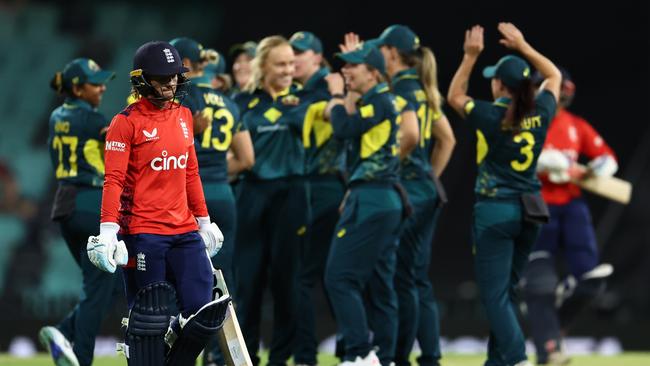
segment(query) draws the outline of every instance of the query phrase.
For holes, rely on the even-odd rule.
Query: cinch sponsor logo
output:
[[[165,150],[163,150],[161,156],[153,159],[150,164],[151,168],[155,171],[163,171],[179,169],[185,169],[187,165],[188,153],[186,153],[177,157],[175,156],[168,156],[168,152]]]
[[[118,141],[106,141],[105,145],[105,149],[106,151],[110,151],[125,152],[126,144]]]

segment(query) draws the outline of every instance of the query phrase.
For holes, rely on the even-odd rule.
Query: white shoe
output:
[[[375,351],[371,350],[366,356],[362,358],[359,356],[356,357],[354,361],[346,361],[338,365],[341,366],[380,366],[380,361],[377,356]]]
[[[561,366],[569,364],[571,360],[568,356],[560,351],[554,351],[556,352],[551,352],[548,356],[548,360],[547,364],[550,365],[557,366]]]
[[[530,361],[526,360],[522,361],[514,365],[515,366],[533,366],[533,365]]]
[[[60,366],[79,366],[79,363],[73,351],[71,344],[59,330],[54,327],[46,326],[39,331],[39,340],[43,346],[44,346],[53,358],[55,365]]]

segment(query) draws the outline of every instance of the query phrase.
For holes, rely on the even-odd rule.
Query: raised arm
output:
[[[542,85],[540,86],[540,90],[547,90],[552,93],[557,101],[559,100],[560,91],[562,78],[560,70],[546,57],[533,48],[525,39],[521,31],[511,23],[502,22],[498,24],[498,29],[501,33],[503,37],[499,42],[503,45],[520,53],[528,60],[535,69],[537,69],[544,78]]]
[[[463,109],[466,103],[472,99],[467,94],[469,79],[472,70],[478,58],[484,47],[483,34],[484,30],[481,26],[476,25],[465,32],[464,49],[464,55],[462,61],[451,82],[447,97],[449,105],[458,113],[462,116],[466,116]]]

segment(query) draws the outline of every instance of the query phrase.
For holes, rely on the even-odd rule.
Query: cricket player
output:
[[[50,86],[66,98],[64,103],[53,111],[50,117],[48,144],[58,185],[52,212],[52,219],[58,222],[63,236],[73,257],[81,269],[83,277],[82,293],[78,305],[55,327],[43,327],[39,333],[39,340],[52,356],[56,365],[76,365],[87,366],[92,364],[96,336],[106,313],[112,304],[116,293],[121,292],[121,271],[110,273],[102,271],[93,265],[86,254],[84,245],[88,236],[93,234],[99,221],[104,173],[104,140],[109,121],[98,110],[107,83],[116,76],[113,72],[101,69],[94,60],[86,58],[78,58],[67,64],[62,72],[57,72]]]
[[[587,121],[567,110],[575,94],[575,86],[569,73],[561,67],[562,79],[560,98],[555,117],[551,122],[546,140],[538,162],[537,170],[542,182],[542,195],[550,210],[550,223],[544,226],[530,256],[530,261],[524,279],[528,317],[537,354],[537,364],[568,364],[568,358],[561,350],[561,337],[577,314],[594,298],[604,290],[606,278],[611,275],[613,268],[608,264],[599,264],[599,258],[592,221],[586,202],[582,199],[580,188],[569,180],[585,175],[612,176],[619,168],[613,151]],[[555,268],[555,261],[559,256],[568,264],[569,276],[560,284]],[[575,166],[580,155],[590,159],[587,172],[578,171]],[[556,297],[556,290],[560,290],[560,296]]]
[[[269,354],[269,365],[284,365],[292,355],[296,328],[297,282],[300,254],[308,231],[309,217],[306,187],[304,178],[305,166],[305,154],[302,142],[304,117],[307,106],[296,93],[298,88],[293,82],[295,56],[290,42],[281,36],[271,36],[263,39],[257,48],[255,58],[252,62],[252,75],[244,91],[236,96],[235,101],[242,112],[242,119],[249,129],[255,152],[255,164],[252,169],[241,176],[237,189],[237,229],[235,251],[235,275],[237,279],[236,297],[237,313],[251,358],[256,366],[259,362],[260,327],[262,300],[265,287],[269,285],[273,299],[273,332]]]
[[[490,79],[494,102],[476,100],[467,95],[469,76],[483,48],[483,28],[477,25],[466,31],[463,59],[451,83],[448,95],[449,104],[476,130],[478,173],[475,186],[476,202],[474,207],[473,240],[474,263],[481,300],[486,310],[490,328],[486,366],[514,365],[519,366],[530,365],[525,352],[525,341],[516,316],[514,297],[514,288],[522,274],[530,251],[544,222],[548,221],[548,211],[539,193],[541,186],[536,175],[536,165],[550,121],[554,116],[560,92],[561,74],[552,62],[533,48],[524,38],[522,33],[512,23],[499,23],[498,29],[502,36],[501,44],[520,53],[540,72],[544,79],[539,94],[535,95],[530,66],[522,58],[512,55],[502,57],[497,64],[483,69],[483,77]]]
[[[342,213],[336,227],[325,271],[325,283],[335,315],[339,334],[345,340],[344,365],[389,365],[394,357],[398,319],[396,294],[393,285],[396,262],[396,253],[400,228],[407,207],[406,194],[399,184],[398,112],[395,100],[384,80],[386,71],[383,57],[376,47],[366,43],[361,48],[345,49],[338,56],[346,63],[342,70],[349,95],[344,95],[344,81],[340,74],[334,73],[326,77],[331,99],[325,112],[332,124],[335,137],[347,140],[347,162],[350,179]],[[368,290],[368,307],[364,306],[363,293]],[[374,340],[370,341],[369,322],[373,325]],[[377,354],[372,346],[378,346]]]
[[[397,103],[402,112],[402,129],[406,126],[405,122],[410,118],[415,118],[417,131],[415,145],[410,151],[405,152],[401,162],[400,179],[406,190],[414,211],[405,223],[398,250],[395,283],[399,306],[399,322],[395,362],[399,366],[410,365],[409,357],[416,337],[423,353],[417,358],[420,365],[437,366],[441,357],[439,338],[439,328],[438,309],[429,275],[429,267],[434,232],[440,209],[446,198],[440,196],[438,179],[450,159],[455,143],[455,138],[448,120],[442,112],[442,97],[438,88],[436,60],[431,50],[421,45],[419,38],[409,27],[402,25],[392,25],[384,30],[379,38],[368,41],[378,46],[384,57]]]
[[[345,191],[343,172],[344,167],[343,154],[343,141],[334,136],[332,125],[324,118],[324,111],[330,96],[325,78],[329,73],[324,60],[322,43],[318,37],[311,32],[300,31],[293,34],[289,40],[296,56],[294,78],[304,87],[296,94],[307,107],[304,123],[302,139],[306,156],[306,173],[309,192],[309,201],[312,218],[307,242],[302,254],[298,283],[299,289],[297,330],[295,340],[294,361],[299,365],[316,365],[318,342],[316,336],[314,306],[311,295],[315,286],[323,280],[325,263],[328,255],[332,237],[339,214],[338,209]]]
[[[174,102],[180,87],[186,82],[183,74],[187,72],[177,51],[171,44],[161,41],[151,41],[141,46],[135,53],[131,75],[132,86],[141,97],[113,118],[106,137],[106,173],[102,200],[100,234],[88,238],[87,251],[91,262],[103,271],[114,272],[118,266],[125,266],[124,270],[129,316],[126,322],[126,344],[120,346],[130,366],[192,365],[207,342],[223,324],[229,298],[212,299],[213,276],[210,260],[221,248],[224,238],[216,224],[211,223],[204,197],[195,149],[192,115],[189,109]],[[180,312],[170,326],[170,306],[177,299]]]
[[[219,227],[224,236],[224,243],[218,254],[212,258],[213,267],[221,269],[226,283],[234,289],[235,280],[232,267],[235,240],[236,222],[235,198],[228,181],[228,176],[238,174],[252,167],[254,160],[253,148],[249,133],[241,121],[238,108],[230,99],[202,80],[204,67],[208,62],[209,55],[197,41],[184,37],[169,41],[178,51],[184,65],[189,71],[185,74],[188,78],[187,95],[181,102],[195,115],[200,114],[200,118],[206,119],[206,125],[203,131],[194,135],[194,142],[199,168],[200,175],[209,215]],[[210,344],[208,351],[204,352],[204,363],[208,364],[216,362],[223,365],[215,338]],[[228,151],[232,152],[227,160]]]

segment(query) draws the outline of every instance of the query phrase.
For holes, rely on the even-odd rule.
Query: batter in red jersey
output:
[[[131,366],[156,365],[184,365],[193,364],[209,338],[216,333],[223,321],[228,298],[212,301],[213,275],[208,254],[213,257],[222,245],[223,236],[216,224],[210,223],[199,175],[193,135],[191,111],[172,100],[183,97],[178,91],[186,81],[183,73],[188,71],[183,65],[176,49],[168,43],[156,41],[143,44],[135,54],[131,82],[135,91],[143,97],[113,118],[106,137],[105,158],[106,173],[102,200],[100,234],[89,238],[87,249],[90,260],[101,269],[114,272],[116,265],[123,265],[129,310],[126,344],[121,346]],[[175,300],[175,293],[180,312],[170,326],[170,312]]]
[[[604,290],[605,280],[612,272],[613,268],[608,264],[600,264],[591,216],[578,186],[569,181],[573,178],[579,178],[583,175],[612,176],[618,167],[614,153],[590,124],[582,118],[566,110],[573,98],[575,86],[566,70],[562,70],[563,79],[560,100],[555,118],[551,122],[537,168],[542,185],[542,195],[549,207],[551,221],[544,226],[530,257],[530,261],[526,271],[525,291],[531,332],[537,352],[537,360],[539,364],[559,365],[568,362],[560,347],[561,332],[565,332],[577,313],[592,299]],[[566,261],[569,276],[558,285],[559,280],[555,270],[555,260],[558,254]],[[580,155],[590,159],[586,172],[576,166]]]

